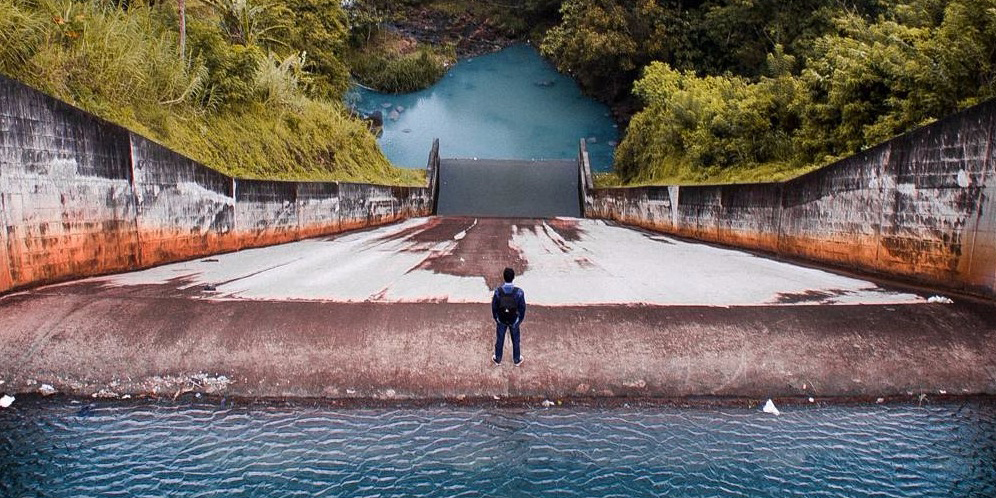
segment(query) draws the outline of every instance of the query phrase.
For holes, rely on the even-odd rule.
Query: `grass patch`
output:
[[[820,168],[822,165],[812,165],[800,167],[784,163],[767,163],[745,167],[706,167],[692,166],[675,161],[642,170],[630,180],[626,181],[615,172],[594,174],[595,187],[622,187],[660,185],[708,185],[780,182],[794,178]]]
[[[368,43],[351,51],[347,56],[347,61],[356,80],[364,86],[386,93],[408,93],[429,87],[443,77],[447,69],[455,60],[455,54],[452,48],[433,47],[416,41],[390,29],[378,29]]]

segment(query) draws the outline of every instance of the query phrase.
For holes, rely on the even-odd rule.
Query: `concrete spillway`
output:
[[[516,217],[543,218],[558,216],[579,217],[581,212],[578,185],[578,163],[571,161],[516,161],[460,159],[443,159],[440,168],[440,186],[437,212],[441,215],[461,216]]]
[[[225,254],[141,271],[37,289],[0,299],[0,375],[9,390],[36,390],[40,381],[76,393],[177,393],[187,389],[245,396],[309,396],[339,398],[455,398],[607,396],[872,396],[911,396],[906,393],[996,393],[996,313],[991,305],[927,305],[922,296],[843,275],[592,220],[431,217],[339,236]],[[490,364],[494,330],[487,302],[504,265],[517,267],[530,307],[523,329],[524,367]]]

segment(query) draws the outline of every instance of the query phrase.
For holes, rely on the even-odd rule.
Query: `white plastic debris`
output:
[[[814,403],[815,401],[816,400],[812,397],[809,397],[808,399],[809,403]]]
[[[953,304],[953,300],[949,298],[943,296],[935,295],[928,298],[927,302],[930,303],[949,304]]]
[[[540,404],[544,407],[548,407],[546,408],[553,406],[555,403],[553,401],[546,399]]]
[[[772,414],[776,415],[780,415],[780,411],[776,408],[772,400],[768,399],[763,408],[763,412]]]
[[[48,384],[43,384],[38,388],[39,393],[44,396],[48,396],[57,393],[56,389],[52,386]]]
[[[881,397],[880,397],[876,399],[876,403],[879,404],[884,403],[885,399]]]
[[[0,408],[7,408],[11,406],[15,399],[13,396],[5,395],[0,399]]]

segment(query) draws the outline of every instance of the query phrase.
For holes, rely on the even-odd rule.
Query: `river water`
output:
[[[583,95],[574,80],[561,74],[530,45],[520,44],[492,54],[460,61],[434,86],[412,94],[383,94],[355,87],[347,96],[347,102],[365,115],[380,110],[385,118],[383,133],[378,142],[388,159],[398,166],[424,168],[433,139],[440,138],[441,156],[448,158],[533,159],[574,159],[577,155],[580,138],[587,138],[593,170],[606,171],[611,169],[614,146],[619,136],[608,107]]]
[[[788,407],[778,417],[752,409],[599,408],[473,408],[461,407],[341,409],[309,405],[232,405],[222,400],[200,403],[135,402],[21,398],[9,409],[0,410],[0,497],[307,497],[500,496],[569,497],[732,496],[755,497],[996,497],[996,407],[989,400],[939,405]]]

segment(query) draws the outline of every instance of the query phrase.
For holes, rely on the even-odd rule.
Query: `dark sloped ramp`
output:
[[[573,161],[535,161],[442,159],[440,165],[440,182],[437,214],[455,216],[512,217],[541,218],[559,216],[581,217],[577,163]]]

